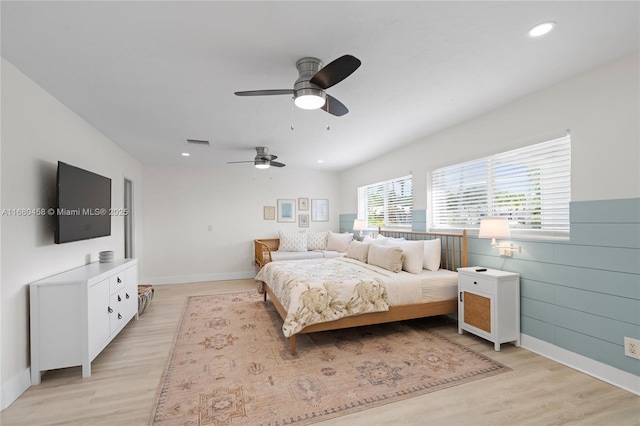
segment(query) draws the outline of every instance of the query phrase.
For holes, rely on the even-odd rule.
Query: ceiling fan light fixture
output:
[[[326,95],[324,91],[319,89],[311,88],[303,88],[305,89],[300,89],[295,92],[295,97],[294,102],[296,106],[302,109],[310,110],[317,109],[323,107],[326,101]]]
[[[255,168],[262,169],[268,169],[270,166],[269,161],[265,160],[255,160],[254,164]]]

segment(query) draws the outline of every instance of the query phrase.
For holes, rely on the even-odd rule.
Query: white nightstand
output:
[[[492,269],[487,269],[479,267],[458,268],[458,332],[463,335],[463,329],[493,342],[496,351],[500,351],[500,343],[515,342],[515,346],[520,346],[520,315],[519,274]]]

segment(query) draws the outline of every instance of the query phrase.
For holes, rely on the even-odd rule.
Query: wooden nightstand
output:
[[[514,342],[516,347],[520,345],[520,315],[519,274],[492,269],[486,269],[478,267],[458,268],[459,277],[458,282],[458,332],[462,335],[464,330],[493,342],[496,351],[500,351],[500,343]]]

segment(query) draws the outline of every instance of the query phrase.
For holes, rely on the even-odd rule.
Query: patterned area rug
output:
[[[289,354],[289,341],[281,334],[282,321],[271,302],[264,302],[257,292],[188,297],[169,362],[159,388],[151,419],[151,425],[270,425],[309,424],[453,386],[501,373],[511,369],[427,329],[435,319],[415,320],[297,336],[297,356]]]

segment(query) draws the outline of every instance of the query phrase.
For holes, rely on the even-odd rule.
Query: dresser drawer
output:
[[[124,271],[110,277],[110,294],[114,294],[123,289],[124,289],[125,285],[125,273]]]
[[[124,291],[113,294],[110,297],[109,314],[110,330],[112,334],[118,331],[125,323],[128,318],[126,316],[126,309],[127,305]]]
[[[496,282],[494,278],[487,277],[483,277],[471,276],[460,274],[460,284],[461,290],[469,289],[489,294],[495,294],[496,290]]]

